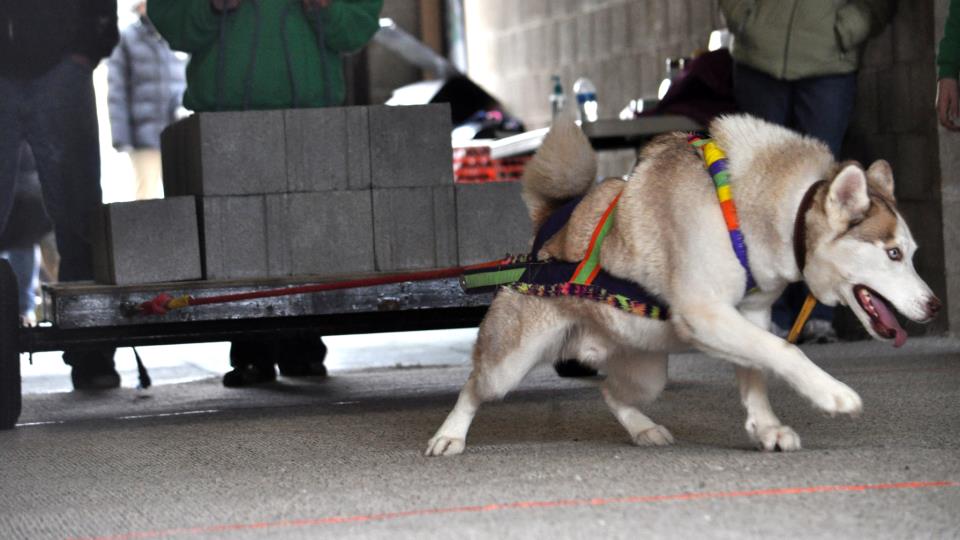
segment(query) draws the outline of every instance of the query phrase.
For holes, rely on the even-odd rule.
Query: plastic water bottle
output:
[[[560,76],[554,74],[551,78],[552,84],[552,90],[549,98],[551,110],[552,118],[556,118],[560,113],[564,107],[565,97],[562,86]]]
[[[575,81],[573,89],[577,102],[577,118],[580,123],[597,121],[599,110],[595,86],[589,79],[582,77]]]

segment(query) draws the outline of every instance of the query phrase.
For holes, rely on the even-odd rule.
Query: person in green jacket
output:
[[[183,99],[184,106],[196,112],[322,107],[338,105],[343,103],[345,92],[340,54],[360,49],[378,30],[382,0],[148,0],[148,16],[172,48],[192,54],[186,72],[187,86]],[[327,374],[323,362],[326,352],[322,337],[314,332],[301,332],[268,339],[245,339],[232,341],[230,355],[232,370],[224,375],[223,384],[231,388],[276,380],[275,364],[284,376],[321,376]]]
[[[960,129],[957,120],[960,115],[960,106],[958,106],[958,75],[960,75],[960,0],[951,0],[945,27],[944,36],[940,43],[937,57],[938,71],[938,88],[936,102],[939,121],[945,128],[956,131]]]
[[[720,7],[734,39],[732,54],[735,62],[733,75],[734,95],[742,111],[820,139],[838,156],[853,109],[856,92],[856,76],[864,45],[870,37],[880,32],[892,17],[896,0],[719,0]],[[786,335],[807,294],[806,287],[791,285],[773,308],[773,320],[776,332]],[[801,338],[810,341],[829,341],[837,339],[832,326],[833,310],[819,304]]]
[[[340,54],[354,51],[362,47],[378,29],[382,0],[149,0],[148,16],[173,49],[191,53],[191,59],[187,69],[187,87],[183,100],[185,108],[195,111],[295,108],[339,105],[344,100],[344,84]],[[322,47],[318,41],[318,31],[323,42]]]

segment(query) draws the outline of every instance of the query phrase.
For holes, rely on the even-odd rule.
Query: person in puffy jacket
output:
[[[120,41],[109,60],[109,108],[113,145],[117,150],[129,153],[136,177],[136,199],[160,198],[163,194],[161,180],[160,133],[169,124],[176,120],[186,83],[185,74],[186,59],[173,52],[146,15],[146,1],[142,0],[134,7],[140,18],[121,32]]]
[[[735,63],[733,76],[734,94],[739,110],[823,140],[837,158],[852,114],[856,92],[856,73],[860,64],[863,46],[870,37],[880,32],[891,19],[896,6],[895,0],[719,0],[720,8],[735,39],[732,52]],[[807,294],[804,285],[791,285],[773,308],[773,320],[776,332],[786,335]],[[837,338],[832,326],[833,310],[819,304],[806,327],[802,339],[809,341],[831,341]]]

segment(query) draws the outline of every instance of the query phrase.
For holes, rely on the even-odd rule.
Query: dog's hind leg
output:
[[[636,407],[636,403],[650,403],[662,392],[667,380],[667,355],[663,353],[654,353],[625,349],[617,349],[607,360],[606,367],[607,377],[601,388],[602,395],[616,418],[628,432],[634,444],[640,446],[659,445],[668,445],[674,442],[672,434],[664,427],[656,423],[644,414]]]
[[[464,449],[467,432],[481,403],[501,398],[517,386],[525,375],[538,363],[544,360],[554,360],[567,335],[569,324],[546,299],[522,296],[515,293],[501,292],[491,307],[481,326],[473,353],[474,367],[467,382],[461,391],[456,404],[442,425],[428,443],[426,456],[446,456],[460,454]]]

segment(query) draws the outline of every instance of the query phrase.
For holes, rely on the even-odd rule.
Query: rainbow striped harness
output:
[[[531,252],[527,255],[508,257],[493,267],[466,272],[462,279],[463,287],[469,292],[483,292],[502,287],[524,294],[545,297],[573,296],[602,302],[630,313],[664,321],[670,317],[667,304],[637,283],[610,275],[600,267],[600,253],[603,242],[612,226],[620,197],[619,193],[611,202],[594,229],[584,257],[578,264],[554,259],[537,260],[537,254],[546,242],[565,226],[582,197],[567,202],[546,220],[536,235]],[[756,289],[756,284],[748,265],[747,250],[739,224],[736,207],[732,199],[726,158],[723,152],[711,139],[699,134],[691,134],[688,138],[689,144],[700,152],[716,187],[718,197],[734,251],[747,276],[746,292]]]

